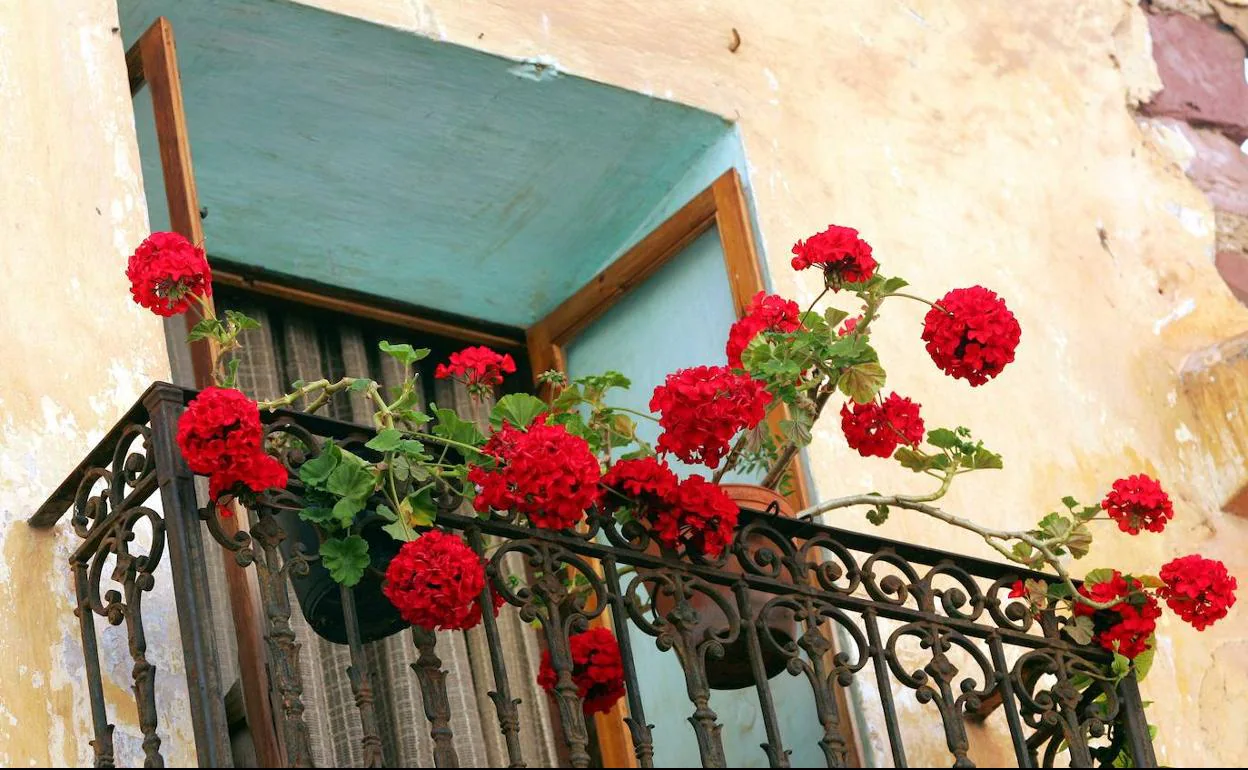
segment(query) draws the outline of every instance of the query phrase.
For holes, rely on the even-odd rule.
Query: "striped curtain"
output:
[[[377,354],[378,333],[339,315],[326,320],[325,314],[295,306],[271,304],[250,295],[219,292],[218,308],[239,310],[261,322],[263,331],[250,333],[239,356],[239,386],[258,400],[278,396],[295,380],[333,379],[346,375],[369,376],[386,388],[402,382],[402,367],[390,357]],[[314,763],[321,767],[358,767],[363,763],[362,731],[347,673],[350,652],[346,646],[332,644],[314,634],[297,610],[291,620],[301,646],[300,665]],[[446,671],[456,749],[462,766],[500,767],[508,761],[493,703],[486,694],[495,688],[487,643],[481,628],[437,634],[437,650]],[[419,656],[409,631],[366,645],[369,674],[374,691],[386,767],[433,767],[433,751],[417,679],[410,666]],[[531,766],[558,765],[546,694],[535,683],[541,653],[536,632],[509,607],[502,608],[498,625],[513,696],[520,698],[521,738],[525,761]],[[213,596],[226,688],[239,677],[223,570],[214,568]],[[460,384],[434,380],[433,397],[439,406],[456,408],[462,417],[485,424],[491,404],[472,402]],[[361,394],[342,393],[323,410],[334,418],[371,425],[371,411]],[[392,342],[409,342],[418,347],[443,348],[406,331],[386,337]],[[217,563],[222,557],[220,549],[208,549]],[[291,608],[299,607],[291,590]]]

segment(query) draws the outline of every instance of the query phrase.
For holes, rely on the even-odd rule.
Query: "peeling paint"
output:
[[[518,77],[539,82],[549,81],[557,78],[561,75],[559,64],[555,58],[546,54],[541,56],[526,58],[518,64],[508,69],[509,73]]]
[[[1164,328],[1172,323],[1189,315],[1196,310],[1196,303],[1194,299],[1188,298],[1181,303],[1168,314],[1154,322],[1153,331],[1154,335],[1159,335]]]

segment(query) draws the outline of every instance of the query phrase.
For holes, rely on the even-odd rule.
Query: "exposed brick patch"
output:
[[[1216,129],[1237,143],[1248,139],[1248,87],[1244,73],[1245,45],[1235,34],[1211,23],[1180,13],[1149,13],[1149,23],[1154,55],[1164,88],[1140,111],[1147,115],[1171,117],[1198,126]]]
[[[1176,127],[1181,131],[1193,147],[1194,155],[1186,169],[1188,175],[1206,195],[1216,210],[1248,218],[1248,157],[1237,144],[1222,134],[1208,129],[1195,128],[1187,124],[1175,123]]]

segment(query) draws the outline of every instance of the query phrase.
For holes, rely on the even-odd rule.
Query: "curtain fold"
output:
[[[261,321],[264,332],[250,334],[240,355],[239,386],[257,399],[278,396],[293,380],[333,379],[348,374],[372,376],[385,390],[403,381],[402,367],[392,357],[376,354],[376,338],[341,316],[327,325],[314,313],[229,296],[218,301]],[[349,648],[324,641],[311,630],[298,610],[290,619],[301,647],[299,661],[304,689],[305,716],[311,737],[313,761],[320,767],[358,766],[363,763],[362,728],[346,670],[350,663]],[[507,758],[495,708],[487,693],[495,689],[488,645],[479,627],[467,633],[447,632],[437,634],[437,653],[446,669],[452,728],[461,766],[506,766]],[[365,658],[374,694],[385,765],[391,767],[427,767],[433,764],[433,749],[418,682],[411,666],[419,656],[409,631],[366,645]],[[535,630],[520,620],[513,608],[505,606],[499,616],[499,632],[513,697],[520,698],[521,740],[525,762],[531,766],[553,766],[557,761],[546,694],[535,683],[541,653]],[[492,403],[475,403],[461,385],[437,380],[435,394],[439,406],[453,408],[465,418],[486,424]],[[362,394],[344,393],[334,399],[325,411],[333,417],[369,425],[372,412]],[[218,629],[232,629],[227,602],[214,602]],[[228,597],[220,568],[212,568],[214,596]],[[233,654],[225,655],[227,683],[238,677]],[[233,640],[223,630],[219,635],[223,650],[234,650]],[[218,549],[211,549],[217,566],[222,558]],[[299,606],[291,589],[292,609]],[[422,340],[406,339],[418,347]]]

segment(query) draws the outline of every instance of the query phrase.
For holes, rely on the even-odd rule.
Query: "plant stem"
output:
[[[761,485],[772,490],[778,484],[789,464],[800,448],[795,442],[788,441],[771,466]],[[830,387],[824,390],[817,396],[811,422],[812,426],[817,422],[823,410],[831,396],[835,391],[834,383],[829,380]]]
[[[1012,562],[1029,566],[1004,546],[1001,542],[1018,541],[1026,543],[1036,550],[1047,566],[1051,567],[1076,600],[1094,609],[1107,609],[1122,600],[1116,599],[1106,602],[1097,602],[1080,594],[1072,579],[1050,547],[1050,542],[1036,537],[1029,532],[992,529],[955,515],[927,503],[941,496],[948,488],[948,478],[940,491],[933,495],[919,497],[898,495],[887,496],[871,494],[849,496],[826,501],[799,513],[797,518],[806,519],[836,509],[854,506],[890,506],[917,511],[956,527],[978,534],[992,547]]]

